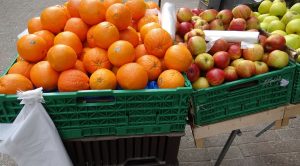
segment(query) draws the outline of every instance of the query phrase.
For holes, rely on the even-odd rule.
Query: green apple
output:
[[[279,18],[275,16],[268,16],[262,21],[268,24],[275,20],[279,20]]]
[[[286,6],[286,4],[285,0],[273,0],[273,4],[274,3],[280,2],[285,4]]]
[[[268,16],[270,15],[268,14],[260,14],[262,15],[258,16],[259,22],[263,22],[264,19]]]
[[[295,34],[291,34],[284,36],[286,41],[286,45],[291,48],[295,50],[299,48],[300,48],[300,36]]]
[[[269,0],[263,0],[265,1],[261,2],[258,8],[258,12],[261,14],[269,13],[270,7],[272,6],[272,2]]]
[[[268,27],[268,24],[264,22],[263,22],[261,23],[260,24],[260,29],[267,31]]]
[[[267,30],[268,32],[272,32],[276,30],[285,30],[285,24],[278,20],[275,20],[271,22],[268,26]]]
[[[300,18],[300,14],[296,13],[298,12],[292,11],[287,11],[283,17],[282,17],[281,21],[286,25],[292,20],[295,19]]]
[[[268,57],[267,64],[268,66],[273,68],[280,69],[288,65],[289,59],[289,57],[287,53],[283,51],[279,50],[275,50],[271,52]]]
[[[300,19],[293,19],[295,20],[291,20],[286,26],[286,30],[287,34],[292,34],[292,33],[296,34],[300,34]]]
[[[290,9],[291,11],[295,11],[300,14],[300,3],[295,3]]]
[[[278,16],[282,16],[286,13],[287,9],[286,4],[282,2],[276,2],[274,1],[271,6],[269,11],[270,15]]]
[[[199,77],[195,82],[194,81],[192,85],[193,89],[197,89],[208,88],[209,86],[209,84],[206,78],[204,77]]]
[[[270,33],[273,34],[278,34],[283,36],[287,35],[285,31],[281,30],[276,30]]]
[[[257,19],[261,14],[257,12],[253,12],[253,14]]]

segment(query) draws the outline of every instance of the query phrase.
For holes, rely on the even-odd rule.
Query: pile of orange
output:
[[[157,81],[159,88],[173,88],[184,86],[184,79],[181,73],[187,70],[192,62],[192,56],[184,45],[173,45],[173,41],[168,32],[161,28],[158,16],[152,12],[146,12],[147,9],[159,8],[156,2],[140,0],[128,0],[124,3],[120,0],[69,0],[63,5],[58,5],[49,7],[43,10],[39,17],[34,17],[28,21],[28,28],[29,34],[22,37],[17,41],[17,49],[19,56],[16,63],[11,67],[7,75],[0,78],[0,93],[9,94],[13,94],[19,91],[29,90],[35,87],[43,87],[44,90],[51,91],[57,89],[62,92],[92,89],[116,89],[117,85],[124,89],[134,90],[135,89],[144,89],[149,81]]]

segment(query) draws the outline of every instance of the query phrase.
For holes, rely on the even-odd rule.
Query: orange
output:
[[[116,26],[109,22],[103,22],[95,26],[95,29],[94,27],[91,33],[92,33],[91,37],[94,41],[94,44],[99,47],[105,49],[106,49],[113,43],[118,40],[119,40],[119,32]],[[88,37],[89,39],[89,36]]]
[[[40,30],[42,31],[38,31],[34,33],[34,34],[43,38],[46,42],[48,47],[47,47],[48,49],[53,46],[54,42],[54,36],[55,38],[54,34],[47,30]]]
[[[25,61],[22,57],[18,55],[17,58],[17,62],[21,61]]]
[[[106,21],[107,21],[115,25],[119,30],[123,30],[127,28],[131,23],[132,16],[131,15],[130,9],[123,4],[119,3],[118,3],[111,5],[106,11]]]
[[[173,45],[173,41],[169,33],[163,29],[161,28],[156,28],[151,30],[146,34],[146,35],[144,39],[144,44],[146,49],[149,54],[156,56],[159,58],[162,58],[167,50],[167,49]]]
[[[138,45],[135,49],[135,60],[136,60],[142,56],[148,54],[145,48],[144,44],[142,44]]]
[[[143,26],[148,23],[153,22],[159,23],[158,17],[154,15],[149,15],[142,17],[138,22],[138,31],[139,29],[139,32],[142,27]]]
[[[107,69],[102,68],[95,71],[90,77],[90,82],[89,80],[90,88],[94,90],[109,89],[115,89],[117,84],[117,80],[115,74],[111,71]]]
[[[148,77],[148,78],[150,81],[157,80],[158,76],[161,74],[162,70],[162,68],[160,60],[156,57],[152,55],[145,55],[141,57],[136,61],[136,62],[142,66],[143,66],[146,71],[147,71]]]
[[[105,7],[105,9],[109,8],[110,6],[116,3],[122,3],[122,0],[104,0],[103,3]]]
[[[131,20],[131,25],[129,25],[137,31],[139,30],[138,27],[138,20]]]
[[[164,58],[161,58],[160,60],[162,68],[162,72],[163,71],[167,70],[167,67],[165,65]]]
[[[67,5],[66,4],[69,14],[70,12],[71,17],[80,17],[79,10],[79,8],[81,0],[68,0]]]
[[[146,4],[147,8],[150,9],[155,9],[155,8],[159,10],[160,9],[158,4],[156,2],[152,1],[147,1]]]
[[[49,50],[47,54],[47,59],[49,62],[52,68],[59,72],[64,71],[68,69],[70,69],[74,67],[76,63],[77,57],[76,52],[69,46],[61,44],[58,44],[49,49]]]
[[[57,35],[54,39],[54,45],[61,44],[67,45],[73,48],[77,55],[79,56],[83,48],[81,41],[78,36],[74,33],[73,32],[65,31],[66,32],[62,32]]]
[[[157,83],[159,88],[172,88],[183,87],[185,82],[184,78],[182,74],[176,70],[170,69],[171,70],[167,70],[161,73],[158,79]]]
[[[193,58],[190,52],[185,46],[179,45],[172,45],[167,51],[164,57],[164,62],[167,68],[169,69],[173,69],[183,72],[187,71],[189,67],[192,63],[193,62]]]
[[[15,94],[19,91],[23,91],[32,90],[33,88],[33,86],[30,80],[24,76],[20,74],[8,74],[1,77],[0,78],[0,94]]]
[[[113,65],[118,67],[123,65],[127,63],[133,62],[135,58],[135,52],[134,48],[131,43],[127,42],[129,41],[120,40],[115,42],[109,47],[108,52],[108,56],[109,60]]]
[[[52,6],[47,8],[42,11],[40,17],[43,28],[43,29],[48,30],[51,32],[55,34],[57,34],[63,30],[67,21],[69,18],[69,16],[67,12],[66,11],[65,7],[57,5],[56,6]]]
[[[146,71],[143,66],[140,65],[136,63],[129,63],[120,67],[117,73],[117,81],[119,85],[120,85],[122,89],[135,90],[140,89],[144,89],[147,85],[148,80],[148,76]]]
[[[18,40],[17,43],[17,50],[19,55],[25,60],[31,62],[37,62],[41,60],[46,56],[48,48],[46,41],[41,37],[38,36],[34,34],[27,34],[29,35],[25,35]]]
[[[26,61],[19,61],[17,62],[9,69],[8,74],[20,74],[28,78],[29,80],[30,78],[30,71],[33,65],[33,64],[30,63]]]
[[[146,2],[145,4],[144,0],[127,0],[125,4],[130,10],[130,11],[134,11],[132,13],[132,17],[134,20],[138,20],[144,16],[146,11]]]
[[[64,26],[64,31],[69,31],[75,33],[79,38],[82,42],[86,40],[87,34],[87,33],[89,29],[88,25],[80,18],[70,18],[66,23],[65,28]]]
[[[41,61],[37,63],[31,68],[30,74],[30,78],[32,82],[36,88],[43,87],[43,89],[48,91],[55,90],[57,87],[57,83],[59,75],[59,73],[53,69],[48,61]]]
[[[96,47],[94,36],[94,34],[93,30],[94,30],[96,26],[95,25],[93,26],[88,30],[87,35],[87,40],[86,40],[89,47],[91,48]]]
[[[134,28],[130,27],[127,28],[127,29],[120,31],[120,40],[125,40],[129,42],[135,47],[139,44],[139,38],[138,34]]]
[[[111,71],[116,75],[119,68],[120,67],[113,66]]]
[[[30,34],[31,34],[38,31],[43,30],[42,24],[40,18],[41,17],[34,17],[30,19],[29,19],[27,23],[28,31]]]
[[[83,50],[81,54],[78,58],[79,60],[83,61],[84,55],[89,49],[92,49],[88,47],[84,47],[86,48],[83,48]]]
[[[106,50],[99,48],[95,47],[95,48],[88,49],[84,55],[83,59],[83,63],[85,68],[88,72],[92,74],[94,72],[98,69],[104,68],[109,69],[111,69],[112,66],[108,58]]]
[[[68,92],[82,90],[88,90],[89,88],[89,78],[86,74],[81,71],[73,69],[69,69],[71,70],[67,70],[61,73],[58,80],[58,90],[61,92]]]
[[[161,25],[155,22],[150,22],[152,23],[148,23],[141,27],[143,28],[140,29],[140,33],[142,41],[143,41],[147,33],[151,30],[157,28],[161,28]]]
[[[104,4],[99,0],[81,0],[81,2],[79,8],[79,13],[82,20],[86,23],[90,25],[94,25],[99,23],[105,20],[105,12],[106,10]]]
[[[72,68],[75,69],[79,70],[85,73],[87,73],[84,66],[83,62],[81,60],[77,60],[74,67]]]

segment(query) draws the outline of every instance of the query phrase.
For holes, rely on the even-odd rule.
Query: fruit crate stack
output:
[[[292,53],[287,50],[284,36],[276,34],[268,36],[262,33],[259,34],[259,20],[248,5],[238,5],[231,10],[227,9],[219,11],[212,9],[206,9],[208,10],[180,8],[177,12],[178,25],[177,26],[177,42],[185,42],[193,55],[195,60],[188,71],[187,75],[192,84],[194,91],[192,95],[192,109],[191,113],[195,125],[206,125],[267,110],[275,108],[289,103],[291,99],[295,68],[295,64],[290,60]],[[218,39],[205,43],[211,39],[208,35],[211,30],[215,30],[214,33],[218,33],[219,29],[224,34],[229,32],[233,36],[237,35],[242,36],[247,33],[258,34],[257,41],[249,47],[243,48],[242,42],[231,41],[232,39],[227,37]],[[244,33],[240,31],[249,31]],[[211,49],[208,45],[212,45]]]

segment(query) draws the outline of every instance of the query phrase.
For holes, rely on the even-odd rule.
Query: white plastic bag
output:
[[[54,124],[41,103],[43,101],[42,92],[42,88],[40,88],[30,91],[22,92],[18,93],[18,99],[22,99],[21,104],[25,104],[21,111],[12,124],[0,124],[0,146],[0,153],[7,155],[11,158],[20,166],[71,166],[72,164],[63,145],[59,135],[56,129]]]

